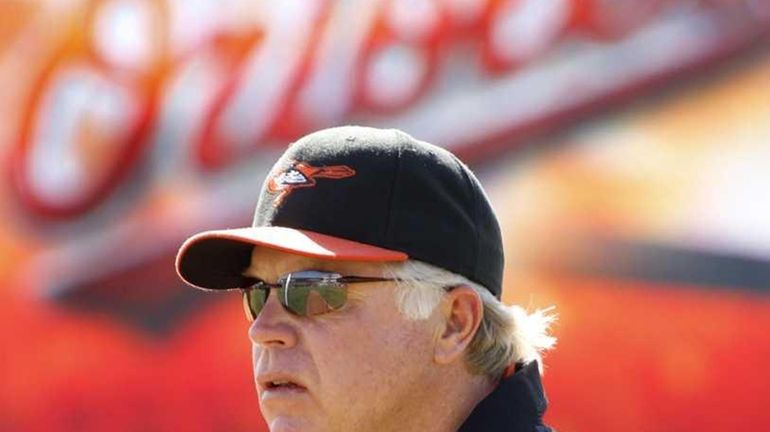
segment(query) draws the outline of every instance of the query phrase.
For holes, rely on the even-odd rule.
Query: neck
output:
[[[438,380],[421,403],[419,409],[410,416],[411,420],[407,423],[402,421],[395,430],[406,432],[416,431],[425,432],[453,432],[457,431],[476,406],[493,391],[497,385],[485,377],[476,375],[471,375],[463,371],[460,376],[448,377]]]

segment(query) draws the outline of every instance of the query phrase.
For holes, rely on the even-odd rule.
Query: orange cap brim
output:
[[[244,228],[209,231],[200,233],[191,237],[182,244],[176,258],[176,268],[178,275],[188,284],[199,289],[230,289],[248,286],[252,280],[241,274],[250,264],[253,246],[261,246],[289,253],[313,258],[338,261],[381,262],[396,262],[408,260],[408,255],[401,252],[305,230],[282,227],[250,227]]]

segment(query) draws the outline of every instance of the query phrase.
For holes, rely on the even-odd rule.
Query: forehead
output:
[[[368,276],[381,276],[384,264],[371,262],[340,261],[326,260],[298,255],[264,247],[256,246],[252,252],[250,265],[242,274],[270,282],[273,282],[286,273],[302,270],[317,270],[332,271],[345,275]]]

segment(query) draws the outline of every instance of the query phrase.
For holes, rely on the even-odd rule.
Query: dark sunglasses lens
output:
[[[265,289],[251,288],[252,289],[245,290],[243,296],[243,302],[245,311],[249,320],[251,321],[255,320],[258,315],[261,311],[265,304],[269,291]]]
[[[347,300],[347,287],[344,285],[336,282],[320,287],[319,288],[318,292],[328,306],[330,310],[336,310],[344,306]]]
[[[337,282],[318,278],[309,278],[293,277],[289,283],[288,293],[284,292],[284,288],[279,289],[281,300],[289,310],[300,316],[311,316],[323,314],[341,308],[345,303],[347,299],[347,290],[345,286]]]

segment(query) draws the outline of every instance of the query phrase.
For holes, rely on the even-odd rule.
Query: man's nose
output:
[[[289,348],[296,345],[298,336],[296,332],[296,318],[287,311],[279,302],[276,293],[271,292],[263,308],[249,327],[249,337],[253,344],[264,347],[281,348]]]

